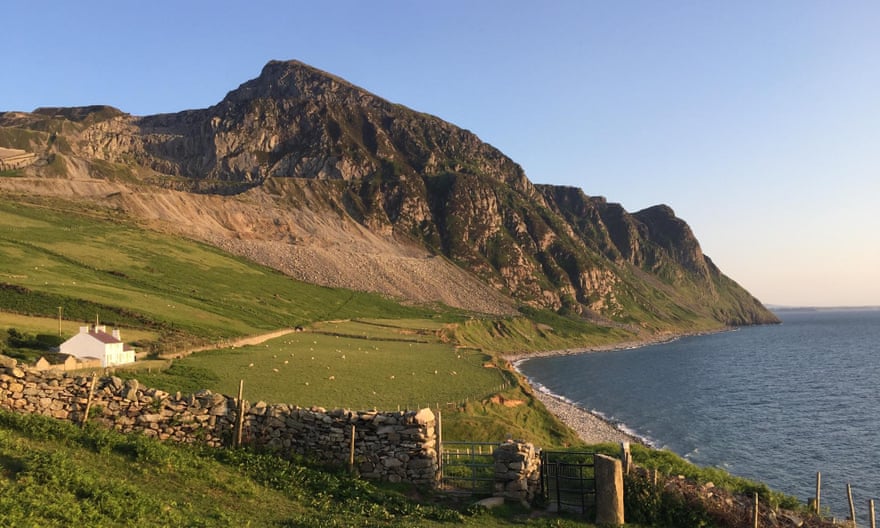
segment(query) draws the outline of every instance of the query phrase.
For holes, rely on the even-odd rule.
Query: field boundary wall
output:
[[[173,394],[140,385],[138,381],[54,371],[39,371],[16,365],[14,360],[0,359],[0,409],[21,413],[39,414],[76,423],[93,422],[126,433],[139,433],[165,441],[199,443],[218,448],[232,446],[236,439],[240,402],[235,398],[205,390],[189,395]],[[331,410],[261,402],[250,405],[244,402],[245,411],[241,423],[242,445],[288,457],[299,455],[321,463],[349,466],[366,479],[434,485],[438,480],[437,441],[434,413],[429,409],[394,412]]]

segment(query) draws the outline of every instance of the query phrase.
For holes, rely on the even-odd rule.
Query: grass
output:
[[[59,322],[57,318],[30,316],[6,312],[0,312],[0,333],[4,333],[9,328],[15,328],[25,332],[36,334],[53,334],[58,332]],[[127,343],[149,342],[154,341],[159,337],[157,333],[150,330],[122,328],[121,335]],[[79,332],[79,327],[85,324],[75,321],[61,320],[61,336],[67,338]]]
[[[140,381],[170,391],[192,392],[202,387],[228,394],[237,394],[239,380],[244,380],[245,397],[251,401],[283,402],[307,406],[316,405],[333,408],[370,409],[420,408],[463,403],[469,400],[482,399],[498,391],[507,380],[498,369],[484,367],[491,357],[477,350],[462,349],[440,342],[430,329],[441,324],[431,320],[402,322],[373,320],[315,324],[306,332],[289,334],[259,345],[197,353],[176,361],[169,370],[154,374],[136,373]]]
[[[773,491],[765,484],[732,475],[725,470],[715,467],[703,467],[695,465],[667,450],[658,450],[634,444],[631,448],[634,462],[646,468],[658,470],[661,474],[672,475],[682,475],[699,483],[704,484],[710,482],[723,489],[748,496],[758,493],[761,499],[775,507],[780,507],[788,509],[798,509],[804,506],[795,498],[779,492]],[[618,451],[620,447],[614,446]]]
[[[94,527],[129,526],[157,527],[176,526],[201,527],[253,526],[306,527],[362,526],[367,527],[440,527],[449,525],[492,528],[505,526],[548,527],[591,527],[578,518],[532,516],[532,512],[512,505],[490,512],[472,507],[466,502],[410,486],[377,486],[340,473],[270,456],[235,450],[214,450],[163,443],[138,435],[127,435],[92,427],[81,428],[40,416],[15,414],[0,411],[0,525],[55,527],[78,525]]]
[[[500,442],[510,438],[528,441],[542,448],[583,447],[584,443],[580,439],[573,431],[546,410],[542,403],[533,397],[522,386],[516,386],[498,394],[502,401],[489,399],[471,401],[462,407],[444,410],[442,414],[443,438],[448,441]]]
[[[574,348],[583,348],[621,342],[636,339],[636,334],[615,327],[601,326],[561,316],[544,311],[531,310],[526,312],[529,316],[509,318],[497,320],[479,319],[471,319],[456,325],[452,331],[456,340],[460,343],[490,351],[507,353]]]
[[[149,332],[145,338],[163,340],[165,352],[178,349],[181,333],[195,336],[206,342],[298,325],[310,326],[311,332],[291,335],[257,346],[198,353],[172,364],[156,363],[127,374],[149,385],[186,393],[206,388],[232,395],[237,394],[239,380],[244,380],[245,397],[251,401],[283,402],[309,406],[394,409],[438,406],[446,412],[447,430],[462,439],[501,441],[510,435],[550,445],[572,443],[572,434],[518,388],[507,397],[528,403],[514,409],[491,401],[490,397],[516,381],[511,373],[483,366],[493,360],[492,350],[539,349],[588,337],[592,327],[579,328],[574,320],[553,320],[556,330],[520,319],[498,323],[511,332],[494,333],[492,324],[479,318],[466,320],[459,312],[404,307],[379,296],[307,285],[197,243],[139,229],[111,211],[86,211],[56,202],[23,204],[0,198],[0,223],[12,227],[0,233],[0,280],[9,286],[0,291],[0,307],[36,316],[28,321],[36,328],[54,327],[58,306],[63,306],[65,317],[91,322],[98,310],[104,323],[122,322]],[[80,322],[64,321],[72,334]],[[471,348],[453,347],[464,340]]]
[[[140,229],[109,212],[94,212],[95,218],[83,215],[83,211],[58,209],[59,204],[27,205],[0,198],[0,224],[5,227],[0,233],[0,286],[6,285],[0,293],[0,308],[30,315],[53,316],[62,305],[66,317],[83,321],[94,320],[96,310],[104,314],[103,321],[136,324],[154,329],[166,336],[181,333],[197,336],[209,341],[324,320],[357,316],[368,317],[423,317],[434,313],[426,309],[407,307],[377,295],[320,287],[295,281],[277,272],[226,254],[206,245]]]

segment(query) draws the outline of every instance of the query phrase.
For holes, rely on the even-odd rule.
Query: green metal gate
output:
[[[477,495],[491,495],[494,490],[494,465],[493,452],[498,443],[466,442],[448,442],[444,441],[441,445],[440,454],[440,480],[442,488],[449,491],[461,491]]]
[[[542,495],[548,507],[554,507],[558,511],[572,511],[591,516],[595,516],[596,489],[594,467],[594,452],[583,452],[542,451],[541,456],[541,489]]]

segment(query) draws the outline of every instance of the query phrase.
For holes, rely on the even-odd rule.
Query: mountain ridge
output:
[[[465,300],[470,289],[489,300],[476,311],[510,314],[517,303],[607,322],[657,330],[680,327],[778,322],[777,318],[706,258],[689,227],[665,204],[631,213],[601,197],[590,197],[578,188],[533,184],[519,165],[471,132],[432,116],[391,103],[338,77],[296,61],[270,61],[257,77],[245,82],[207,109],[138,117],[107,107],[0,113],[0,145],[37,152],[41,161],[23,170],[17,184],[4,177],[0,188],[27,187],[47,178],[112,183],[120,188],[110,202],[147,221],[159,202],[176,202],[175,220],[151,219],[314,283],[377,290],[414,302],[438,301],[472,309]],[[457,278],[454,286],[426,285],[431,275]],[[295,262],[314,259],[309,271],[297,270]],[[431,265],[419,273],[405,266],[417,262]],[[426,295],[415,295],[421,284],[430,290]],[[377,277],[366,282],[365,269]]]

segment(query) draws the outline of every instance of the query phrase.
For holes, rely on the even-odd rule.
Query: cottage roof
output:
[[[96,331],[90,330],[88,334],[99,341],[105,344],[121,343],[122,341],[109,334],[100,331]]]

